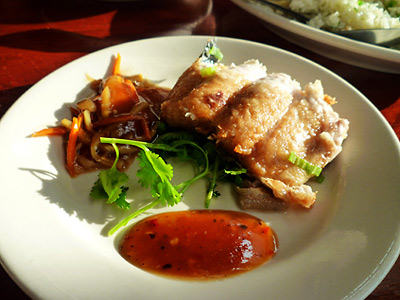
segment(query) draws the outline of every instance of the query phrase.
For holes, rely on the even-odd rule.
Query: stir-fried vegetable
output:
[[[64,135],[67,131],[68,130],[64,127],[59,126],[61,127],[56,127],[46,128],[36,132],[31,135],[32,137],[49,136],[59,136]]]
[[[76,155],[77,151],[76,149],[76,145],[81,128],[82,124],[83,116],[81,113],[78,117],[74,117],[73,119],[68,141],[66,157],[66,167],[69,172],[70,172],[71,176],[75,175],[74,165],[76,161]]]
[[[95,93],[91,96],[83,99],[70,108],[71,118],[62,119],[59,126],[43,129],[33,133],[31,137],[56,136],[63,136],[66,147],[66,167],[71,177],[76,177],[84,173],[97,170],[111,168],[114,161],[114,149],[108,144],[100,143],[100,137],[109,137],[145,141],[149,142],[153,140],[159,118],[160,104],[170,90],[160,87],[146,79],[142,75],[124,76],[120,75],[121,56],[118,54],[112,67],[112,73],[103,80],[92,80],[91,86]],[[135,147],[121,147],[121,154],[116,166],[118,170],[126,170],[134,160],[139,150]]]

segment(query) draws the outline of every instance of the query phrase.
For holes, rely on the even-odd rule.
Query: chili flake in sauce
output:
[[[189,210],[159,214],[146,218],[131,228],[124,237],[120,246],[120,253],[125,259],[137,267],[157,274],[190,279],[216,279],[231,276],[248,271],[259,266],[270,259],[277,251],[277,239],[272,229],[263,221],[251,215],[241,212],[218,210]]]

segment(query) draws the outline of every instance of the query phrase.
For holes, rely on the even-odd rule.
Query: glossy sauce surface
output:
[[[127,232],[120,245],[120,253],[128,261],[137,267],[157,274],[189,279],[217,279],[231,276],[248,271],[259,266],[270,259],[277,251],[277,239],[272,229],[263,221],[251,215],[241,212],[217,210],[191,210],[158,214],[147,218],[139,222]]]

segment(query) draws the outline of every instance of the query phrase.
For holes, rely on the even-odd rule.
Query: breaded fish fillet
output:
[[[225,149],[231,152],[235,152],[230,154],[251,154],[254,146],[256,144],[274,128],[276,123],[280,120],[287,111],[293,100],[294,93],[300,91],[300,86],[298,82],[294,81],[287,74],[271,74],[264,77],[245,87],[233,96],[229,103],[221,112],[214,121],[215,140]]]
[[[288,160],[291,151],[316,166],[323,168],[341,152],[343,140],[347,137],[349,122],[340,118],[329,103],[332,99],[325,95],[320,81],[308,84],[303,92],[296,91],[292,101],[286,111],[276,123],[265,131],[265,135],[254,146],[250,154],[246,155],[236,155],[236,157],[249,173],[256,177],[273,190],[275,196],[286,201],[297,203],[305,207],[311,207],[316,198],[316,193],[308,186],[304,185],[312,175],[307,174],[304,170],[296,166]],[[264,116],[269,119],[268,115]]]
[[[257,179],[273,191],[274,196],[288,203],[295,203],[307,208],[312,206],[316,198],[316,193],[306,183],[311,176],[288,160],[291,152],[313,164],[322,168],[334,159],[340,152],[349,127],[349,122],[341,117],[331,108],[335,100],[325,94],[320,80],[307,84],[302,91],[299,83],[288,75],[283,73],[267,74],[264,66],[254,59],[238,66],[224,67],[219,64],[215,74],[208,78],[201,77],[202,64],[198,59],[180,78],[162,106],[162,119],[170,126],[199,132],[214,140],[223,151],[231,155],[247,170],[249,175]]]
[[[179,79],[169,95],[162,105],[162,119],[167,122],[170,126],[177,127],[182,127],[202,133],[207,134],[211,132],[213,120],[215,116],[221,109],[225,107],[233,95],[244,87],[261,78],[266,75],[266,68],[256,60],[248,61],[240,65],[233,65],[229,67],[224,67],[220,64],[215,65],[217,70],[213,76],[209,77],[205,77],[201,75],[201,70],[206,67],[201,59],[198,59]]]

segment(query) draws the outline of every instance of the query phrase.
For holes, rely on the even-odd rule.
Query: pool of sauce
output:
[[[127,232],[122,240],[119,250],[122,256],[133,265],[144,270],[162,275],[177,277],[183,279],[219,279],[239,274],[254,269],[272,258],[276,253],[278,248],[276,235],[270,227],[263,221],[253,216],[242,212],[218,210],[190,210],[186,211],[171,212],[154,215],[141,220]]]

